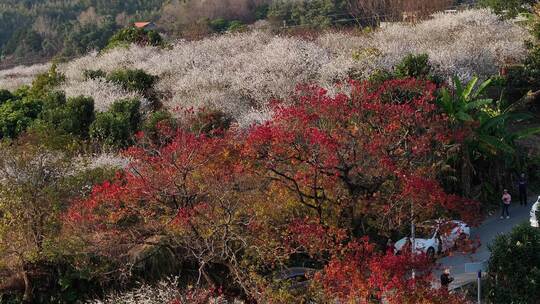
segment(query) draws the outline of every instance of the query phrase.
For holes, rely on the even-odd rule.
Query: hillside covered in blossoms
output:
[[[443,304],[474,303],[476,282],[466,276],[463,260],[472,261],[478,255],[487,256],[483,299],[488,303],[537,303],[540,232],[531,226],[535,212],[529,201],[540,189],[540,5],[534,1],[433,1],[314,1],[134,1],[108,4],[102,1],[18,2],[0,0],[0,19],[32,25],[28,30],[15,33],[0,29],[0,48],[6,68],[0,70],[0,303],[166,303],[170,304],[243,303],[408,303]],[[15,64],[28,53],[41,59],[23,66]],[[63,18],[51,18],[62,7]],[[29,42],[41,38],[40,48]]]

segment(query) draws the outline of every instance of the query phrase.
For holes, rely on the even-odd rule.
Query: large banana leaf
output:
[[[471,97],[471,99],[475,99],[479,97],[482,93],[483,94],[486,89],[492,84],[493,80],[491,77],[490,79],[489,79],[485,81],[481,84],[480,85],[476,91]]]
[[[472,110],[477,109],[485,105],[492,104],[494,100],[490,99],[479,99],[465,104],[464,109],[468,111]]]
[[[508,143],[501,139],[494,136],[488,135],[478,135],[477,138],[480,144],[486,145],[492,148],[493,150],[500,151],[511,154],[515,153],[515,149]]]
[[[453,79],[454,84],[456,88],[456,95],[458,96],[462,96],[463,90],[463,86],[460,79],[456,76],[454,76]]]
[[[464,89],[462,93],[463,100],[464,99],[468,101],[471,96],[473,90],[478,80],[478,77],[473,77],[475,78],[471,79]]]
[[[455,114],[455,117],[462,121],[474,121],[474,118],[466,112],[460,111]]]
[[[480,123],[479,132],[484,132],[495,127],[506,127],[506,123],[510,121],[521,121],[526,120],[531,118],[532,116],[531,114],[523,113],[504,113],[493,117],[485,118],[480,116]]]

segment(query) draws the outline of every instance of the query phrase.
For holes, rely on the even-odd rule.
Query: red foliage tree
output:
[[[271,121],[244,131],[218,132],[219,136],[196,135],[186,131],[167,131],[164,144],[142,143],[126,152],[133,160],[131,166],[111,181],[95,187],[91,196],[76,203],[66,215],[68,226],[87,234],[91,244],[105,253],[107,248],[131,247],[146,243],[158,236],[167,236],[168,245],[184,251],[199,264],[199,272],[209,284],[228,283],[226,278],[219,282],[210,273],[220,264],[244,293],[261,302],[270,302],[271,273],[294,254],[302,253],[325,268],[315,277],[328,299],[338,298],[365,303],[368,299],[385,297],[392,303],[440,303],[441,295],[430,287],[432,262],[423,257],[397,256],[381,253],[368,237],[386,236],[403,228],[413,217],[417,221],[442,216],[458,216],[470,220],[474,218],[477,204],[446,193],[435,179],[454,143],[463,137],[460,130],[451,129],[434,103],[436,86],[432,83],[410,79],[392,81],[376,86],[366,83],[350,83],[351,93],[331,96],[323,89],[311,86],[303,87],[288,101],[275,104],[275,115]],[[418,274],[414,279],[409,275],[413,267]]]
[[[254,160],[254,168],[261,169],[270,180],[278,183],[287,189],[324,224],[336,223],[341,227],[365,234],[367,225],[377,224],[377,232],[394,229],[409,221],[411,204],[417,205],[415,217],[421,219],[443,214],[456,213],[469,220],[477,204],[446,194],[436,179],[438,173],[452,144],[460,134],[449,127],[445,116],[440,113],[434,103],[435,85],[428,82],[410,79],[389,81],[378,87],[373,87],[368,83],[351,83],[351,95],[339,94],[331,98],[324,89],[316,87],[304,87],[293,99],[291,105],[277,104],[275,118],[264,125],[254,127],[249,136],[244,154]]]

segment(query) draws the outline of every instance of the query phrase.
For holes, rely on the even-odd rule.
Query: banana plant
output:
[[[490,177],[484,176],[485,167],[491,165],[498,165],[503,158],[512,162],[516,161],[516,149],[515,141],[536,134],[540,134],[540,128],[530,128],[512,132],[510,125],[518,122],[522,122],[532,118],[532,115],[515,112],[511,106],[505,107],[502,101],[482,97],[492,83],[490,78],[477,86],[479,78],[476,77],[464,85],[458,78],[454,78],[455,89],[451,92],[445,88],[441,90],[437,102],[441,108],[456,125],[468,124],[471,128],[472,134],[461,147],[458,163],[461,168],[461,188],[465,196],[470,196],[473,175],[483,180]]]
[[[515,154],[514,144],[515,140],[522,139],[540,133],[540,128],[531,128],[525,129],[515,132],[511,132],[508,127],[510,123],[525,121],[532,118],[532,115],[521,113],[513,113],[511,107],[502,108],[502,102],[487,98],[480,98],[490,86],[493,83],[491,78],[483,82],[477,86],[479,80],[476,76],[467,83],[463,83],[457,76],[453,78],[455,89],[452,94],[447,88],[442,88],[438,100],[438,104],[450,118],[456,123],[460,123],[477,121],[479,125],[474,131],[473,137],[469,143],[472,146],[474,141],[483,153],[495,154],[501,152]]]
[[[482,107],[493,103],[493,99],[483,99],[479,98],[492,83],[492,79],[489,79],[483,82],[476,88],[479,78],[475,77],[466,84],[463,84],[458,77],[454,77],[453,81],[455,86],[455,90],[453,94],[446,88],[441,89],[438,104],[452,120],[459,122],[470,122],[474,121],[473,114],[471,113]]]
[[[528,128],[517,131],[511,131],[509,128],[510,124],[526,121],[532,118],[532,115],[524,113],[501,112],[494,114],[490,114],[487,112],[483,111],[478,114],[479,126],[474,131],[474,138],[473,140],[477,142],[479,150],[485,154],[496,154],[500,152],[512,155],[516,154],[515,147],[515,141],[521,139],[540,133],[540,128]]]

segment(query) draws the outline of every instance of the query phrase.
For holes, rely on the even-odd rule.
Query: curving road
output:
[[[488,261],[490,254],[487,246],[492,242],[497,235],[509,232],[515,226],[521,223],[529,220],[529,213],[533,204],[538,196],[535,196],[533,201],[533,197],[529,198],[529,202],[526,207],[520,206],[518,202],[513,202],[510,208],[510,219],[500,219],[500,215],[498,211],[493,215],[487,218],[479,227],[471,228],[471,239],[480,239],[481,247],[473,254],[467,254],[455,253],[451,256],[445,257],[438,260],[442,269],[449,267],[455,280],[449,288],[456,288],[476,280],[476,273],[465,273],[465,263]],[[435,274],[435,278],[439,278],[440,272]]]

